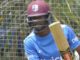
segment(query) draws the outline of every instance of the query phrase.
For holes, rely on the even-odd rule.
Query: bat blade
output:
[[[53,37],[60,51],[66,51],[69,47],[69,45],[65,36],[61,27],[61,26],[60,22],[55,22],[51,24],[50,23],[49,27]]]

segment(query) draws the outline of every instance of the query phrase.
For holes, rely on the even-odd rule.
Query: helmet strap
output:
[[[54,23],[54,19],[51,13],[50,13],[47,20],[48,20],[48,22],[50,25],[53,21]]]

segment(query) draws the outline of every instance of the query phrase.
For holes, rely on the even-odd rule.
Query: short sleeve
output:
[[[25,55],[28,59],[29,60],[39,60],[39,58],[35,49],[34,48],[33,41],[30,40],[30,38],[26,38],[24,41],[24,47]]]
[[[77,48],[80,44],[80,42],[74,31],[71,27],[68,26],[67,28],[68,30],[68,41],[71,49],[73,50]]]

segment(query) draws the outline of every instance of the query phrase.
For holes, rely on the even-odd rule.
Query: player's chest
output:
[[[52,42],[47,42],[43,43],[45,42],[37,43],[39,44],[35,46],[37,52],[40,57],[40,58],[49,59],[55,59],[53,60],[58,59],[60,59],[60,54],[58,49],[54,41],[50,41]]]

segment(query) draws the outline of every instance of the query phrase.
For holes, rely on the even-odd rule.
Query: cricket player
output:
[[[56,44],[54,40],[54,38],[51,33],[49,28],[48,25],[52,23],[50,22],[54,22],[54,20],[52,20],[50,11],[50,7],[49,7],[48,3],[47,3],[44,1],[33,1],[28,5],[27,10],[27,14],[28,18],[27,23],[28,21],[29,26],[33,28],[32,32],[24,39],[24,45],[25,55],[28,59],[29,60],[62,60],[62,57]],[[71,51],[77,50],[75,51],[79,52],[77,53],[80,54],[80,42],[75,34],[73,30],[70,26],[63,24],[62,23],[61,27],[64,33],[64,35],[65,35],[68,42],[70,46]],[[65,45],[64,46],[65,48]]]

